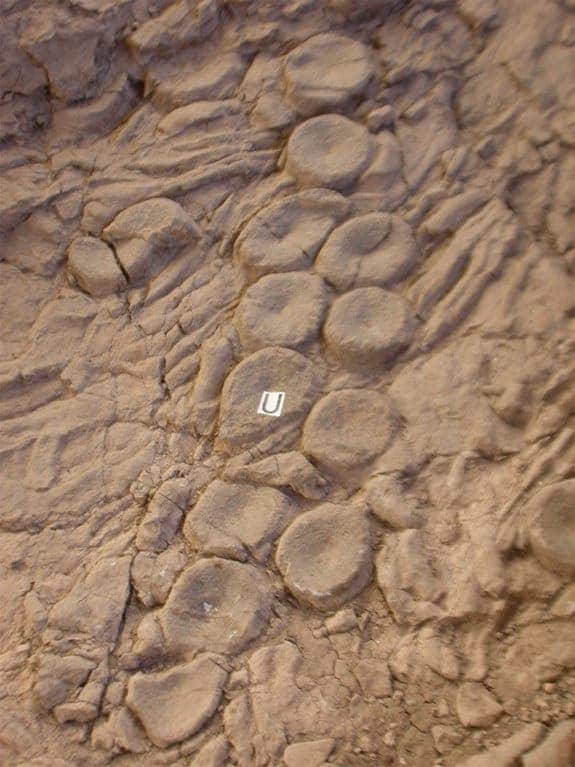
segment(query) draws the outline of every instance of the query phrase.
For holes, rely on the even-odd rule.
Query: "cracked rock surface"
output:
[[[575,757],[575,4],[571,0],[84,0],[2,0],[0,12],[0,767],[418,767],[574,767]]]

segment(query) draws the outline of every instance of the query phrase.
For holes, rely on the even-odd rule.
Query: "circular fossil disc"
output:
[[[394,436],[396,428],[396,418],[393,406],[388,397],[375,391],[346,389],[329,393],[314,406],[304,426],[302,449],[323,468],[333,472],[341,472],[362,466],[374,459],[388,448]]]
[[[392,359],[410,345],[416,325],[415,317],[408,302],[398,295],[377,287],[367,287],[354,290],[336,299],[328,315],[324,328],[324,335],[329,348],[339,359],[348,364],[378,364]]]
[[[566,480],[542,489],[533,497],[528,505],[529,519],[528,523],[529,535],[532,549],[539,562],[548,569],[566,575],[575,575],[575,480]]]
[[[280,539],[276,555],[276,563],[290,591],[303,602],[321,609],[332,609],[342,605],[357,595],[368,583],[372,570],[372,555],[369,525],[363,513],[343,506],[327,503],[301,515],[293,522]]]
[[[290,273],[264,276],[247,290],[238,308],[235,317],[242,341],[247,348],[255,349],[267,346],[282,346],[299,349],[317,338],[327,307],[326,287],[322,279],[316,275],[299,272]]]
[[[288,140],[286,168],[294,177],[301,187],[323,187],[336,190],[343,190],[351,186],[368,166],[371,152],[370,136],[364,127],[343,116],[335,114],[328,114],[309,119],[295,129]]]
[[[363,93],[375,73],[374,65],[367,48],[361,43],[333,33],[323,33],[313,36],[295,48],[286,58],[284,74],[289,99],[301,114],[310,115],[332,110],[338,111],[348,106],[354,99]]]

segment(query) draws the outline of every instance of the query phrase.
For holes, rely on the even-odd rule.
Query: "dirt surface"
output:
[[[575,2],[571,0],[57,0],[1,0],[0,5],[0,452],[0,764],[4,767],[172,766],[187,767],[569,767],[575,766]]]

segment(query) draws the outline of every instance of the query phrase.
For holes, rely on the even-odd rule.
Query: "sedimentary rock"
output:
[[[299,427],[319,393],[321,379],[314,365],[301,354],[281,347],[268,347],[249,356],[234,368],[226,380],[222,392],[218,438],[222,446],[231,451],[235,448],[251,446],[277,431]],[[272,418],[257,412],[264,391],[285,392],[285,398],[281,416]]]
[[[333,113],[311,118],[295,129],[289,139],[287,146],[287,168],[302,188],[322,187],[338,191],[347,190],[366,169],[371,158],[372,149],[370,136],[364,128],[345,117]]]
[[[286,59],[284,74],[289,99],[304,116],[332,110],[337,111],[344,109],[363,93],[376,72],[368,50],[360,43],[340,35],[329,33],[324,33],[312,37],[289,53]]]
[[[196,547],[205,553],[245,561],[249,556],[265,562],[269,555],[274,542],[295,514],[295,509],[284,494],[272,488],[254,488],[249,485],[231,484],[216,480],[208,486],[186,518],[184,526],[184,534],[192,546]]]
[[[288,272],[310,266],[315,255],[333,228],[345,217],[349,210],[349,202],[342,196],[333,191],[315,189],[292,195],[264,207],[249,221],[236,240],[234,251],[238,259],[249,270],[259,275],[271,272]]]
[[[299,516],[288,528],[280,539],[276,555],[276,563],[288,587],[301,601],[322,609],[329,609],[341,605],[353,598],[365,587],[371,575],[372,561],[370,534],[365,515],[351,508],[329,504],[324,504]]]
[[[156,616],[151,616],[152,620],[141,624],[139,632],[142,655],[169,653],[180,657],[201,650],[234,654],[240,651],[263,631],[269,618],[271,603],[271,587],[268,578],[253,566],[214,557],[209,559],[201,559],[181,574],[173,587],[166,603],[157,616],[161,630],[161,635],[154,631]]]
[[[241,339],[247,348],[254,349],[270,346],[283,346],[295,349],[304,347],[317,338],[327,307],[327,298],[325,286],[320,277],[303,273],[294,272],[281,275],[266,275],[247,290],[239,306],[235,316]]]
[[[219,703],[228,673],[210,656],[202,656],[188,664],[173,667],[167,671],[146,674],[139,672],[130,678],[126,700],[127,705],[142,723],[150,740],[157,746],[164,747],[183,740],[197,732],[214,713]]]
[[[338,298],[332,305],[324,327],[324,334],[329,350],[346,364],[351,365],[372,366],[390,361],[409,346],[416,328],[416,321],[412,309],[403,298],[391,292],[375,287],[355,289]]]
[[[344,390],[328,394],[314,406],[305,424],[302,443],[304,452],[312,457],[323,468],[331,472],[344,471],[365,465],[383,452],[392,442],[396,428],[396,416],[392,402],[386,396],[374,391],[364,390]]]
[[[568,575],[575,575],[575,481],[568,480],[542,489],[531,500],[528,507],[529,523],[529,538],[532,549],[539,562],[550,570]]]
[[[416,264],[418,251],[410,226],[398,216],[380,213],[369,213],[351,219],[334,230],[320,251],[315,262],[315,268],[328,282],[341,291],[357,287],[374,285],[382,287],[390,286],[404,278]]]

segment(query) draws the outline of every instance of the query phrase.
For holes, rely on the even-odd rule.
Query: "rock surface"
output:
[[[149,624],[140,624],[140,636],[143,653],[157,651],[184,656],[201,650],[234,654],[240,651],[263,631],[269,618],[271,605],[271,587],[266,576],[250,565],[213,557],[200,560],[182,573],[174,584],[169,597],[157,617],[161,630],[158,648],[148,637]]]
[[[100,767],[105,764],[228,767],[402,765],[416,767],[573,767],[574,684],[575,248],[575,5],[573,0],[286,0],[264,3],[253,0],[3,0],[0,10],[0,762],[5,767]]]
[[[218,440],[227,449],[252,446],[278,431],[297,428],[301,424],[319,393],[320,377],[314,365],[305,357],[297,352],[278,347],[266,347],[243,360],[229,375],[223,387]],[[281,416],[273,419],[257,412],[264,391],[277,392],[286,392]]]
[[[327,297],[323,281],[317,276],[296,272],[283,275],[270,275],[263,277],[247,290],[237,310],[236,318],[241,338],[246,347],[256,349],[268,346],[282,346],[295,349],[304,347],[317,338],[327,309]]]
[[[234,251],[241,263],[258,275],[274,272],[287,272],[308,267],[329,233],[345,216],[349,209],[349,204],[343,196],[331,191],[320,189],[315,189],[296,194],[266,206],[256,213],[241,232],[236,241]]]
[[[294,177],[300,187],[305,188],[319,187],[340,191],[348,189],[358,178],[367,167],[370,159],[371,151],[369,134],[361,127],[344,116],[329,114],[308,119],[291,134],[287,147],[287,169]]]
[[[184,534],[191,545],[208,554],[245,561],[249,556],[264,562],[270,554],[273,543],[293,517],[295,510],[286,496],[277,490],[270,488],[254,488],[248,485],[230,484],[216,480],[208,486],[186,518],[184,526]]]
[[[289,527],[279,541],[276,557],[276,563],[290,591],[303,602],[322,609],[331,609],[349,601],[365,587],[371,575],[372,558],[369,526],[364,515],[344,506],[324,504],[299,516]]]
[[[343,390],[328,394],[315,405],[305,423],[303,435],[303,450],[323,468],[331,472],[346,471],[366,464],[384,451],[390,445],[397,425],[393,405],[387,397],[376,392],[367,390]]]
[[[287,56],[284,73],[288,96],[302,115],[310,115],[332,110],[338,111],[344,109],[363,93],[376,72],[367,49],[360,43],[340,35],[324,33],[312,37],[296,48]]]
[[[327,281],[340,291],[371,285],[385,287],[392,285],[407,276],[416,264],[418,253],[416,243],[410,226],[398,216],[381,213],[369,213],[351,219],[334,230],[320,251],[315,262],[315,268]]]
[[[165,747],[183,740],[197,732],[214,713],[219,703],[228,673],[209,656],[200,656],[197,660],[185,665],[173,667],[167,671],[146,674],[138,673],[131,677],[126,698],[127,705],[142,723],[150,740],[157,746]]]
[[[530,503],[529,537],[532,549],[538,561],[550,570],[575,576],[575,481],[569,480],[541,490],[534,496]]]
[[[358,365],[375,365],[390,361],[409,346],[415,331],[416,323],[413,312],[404,299],[388,291],[373,287],[356,289],[347,293],[336,300],[331,308],[324,327],[324,336],[329,349],[345,364]]]

